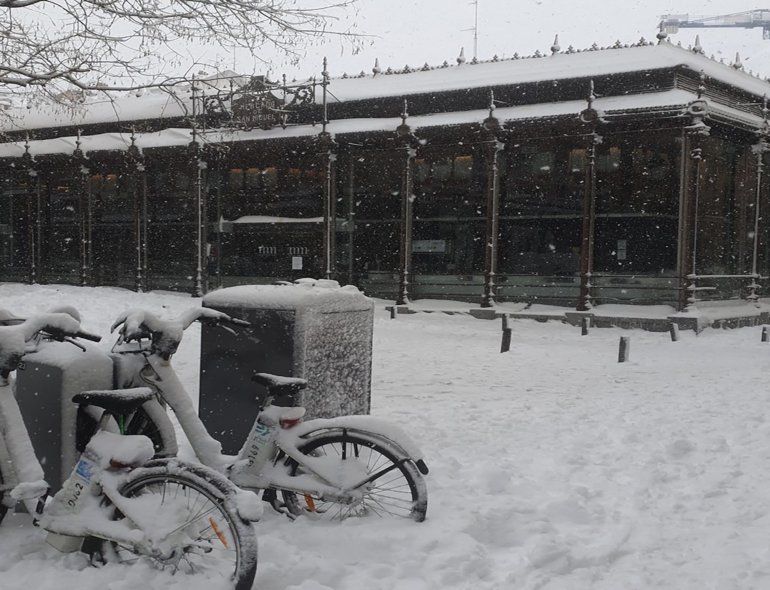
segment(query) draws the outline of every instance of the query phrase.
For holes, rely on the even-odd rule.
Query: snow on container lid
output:
[[[373,307],[374,301],[366,296],[353,285],[341,286],[337,281],[322,279],[303,278],[291,283],[272,285],[248,285],[225,288],[211,292],[203,298],[203,305],[217,308],[221,307],[232,308],[313,311],[328,313],[332,312],[365,310]]]

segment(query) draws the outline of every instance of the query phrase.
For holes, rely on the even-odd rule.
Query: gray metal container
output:
[[[80,342],[87,347],[86,353],[69,344],[51,342],[42,344],[37,352],[26,355],[24,361],[24,369],[17,371],[16,397],[36,454],[44,469],[45,478],[53,493],[59,490],[63,481],[68,477],[79,456],[76,446],[76,425],[77,405],[71,401],[73,396],[83,391],[95,389],[111,389],[113,381],[113,367],[111,358],[97,346]]]
[[[233,335],[218,327],[203,326],[201,348],[199,415],[212,435],[223,443],[224,452],[234,454],[238,452],[254,421],[265,389],[251,381],[252,373],[263,372],[308,379],[308,388],[300,393],[299,403],[308,409],[308,417],[330,417],[352,414],[367,414],[370,410],[372,343],[374,303],[353,286],[341,287],[334,281],[301,280],[298,285],[242,286],[217,290],[204,296],[203,305],[251,322],[252,326]]]

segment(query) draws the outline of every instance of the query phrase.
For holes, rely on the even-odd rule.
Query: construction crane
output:
[[[770,39],[770,11],[761,9],[716,16],[692,16],[688,14],[670,15],[662,15],[660,25],[664,31],[670,34],[675,34],[681,28],[762,28],[763,39]]]

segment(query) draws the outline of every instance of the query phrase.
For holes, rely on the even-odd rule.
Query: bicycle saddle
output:
[[[252,381],[264,386],[272,393],[295,392],[299,391],[307,387],[307,382],[305,379],[280,376],[267,373],[255,373],[252,377]]]
[[[152,399],[154,395],[152,389],[145,387],[113,390],[101,390],[87,391],[76,395],[71,399],[74,403],[99,407],[104,409],[111,414],[115,416],[124,415],[128,414],[139,407],[144,403]]]

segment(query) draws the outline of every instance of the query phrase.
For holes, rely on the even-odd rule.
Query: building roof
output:
[[[770,83],[740,70],[713,60],[697,52],[664,42],[656,45],[645,44],[623,47],[558,53],[553,55],[472,63],[397,73],[332,79],[328,88],[330,102],[346,102],[385,97],[396,97],[445,92],[464,89],[487,88],[555,80],[573,79],[683,67],[758,97],[770,94]],[[191,111],[190,85],[180,85],[175,91],[153,90],[139,95],[132,93],[115,96],[100,92],[89,98],[87,103],[76,109],[62,105],[41,105],[7,110],[0,118],[0,132],[61,127],[72,127],[99,124],[118,124],[144,120],[177,118],[189,115]],[[320,91],[316,97],[316,103],[321,101]]]
[[[770,93],[770,83],[733,67],[713,60],[699,53],[665,42],[655,45],[645,45],[555,54],[546,56],[483,62],[387,75],[382,74],[361,78],[333,79],[328,88],[334,99],[343,102],[381,97],[404,96],[469,88],[490,87],[546,81],[593,77],[597,76],[683,67],[698,73],[702,71],[711,78],[760,97]]]

